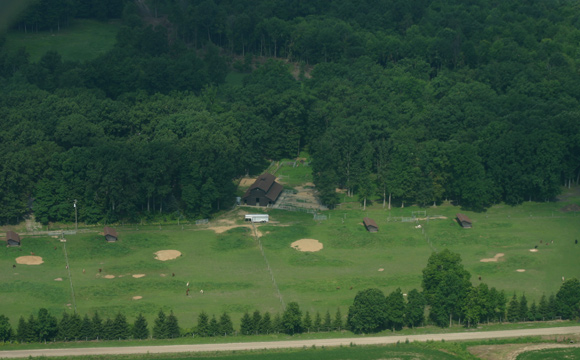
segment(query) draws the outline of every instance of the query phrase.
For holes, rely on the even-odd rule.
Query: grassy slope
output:
[[[59,32],[53,32],[47,31],[36,33],[27,33],[15,31],[8,32],[6,35],[6,47],[8,51],[14,51],[24,46],[30,55],[30,62],[37,62],[46,52],[51,50],[56,51],[62,56],[63,61],[84,61],[92,59],[103,54],[114,46],[116,39],[116,35],[120,27],[120,23],[116,22],[104,23],[92,20],[75,20],[69,28],[64,28]]]

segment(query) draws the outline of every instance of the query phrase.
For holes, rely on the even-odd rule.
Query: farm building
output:
[[[367,230],[367,231],[372,232],[377,232],[378,230],[378,226],[374,220],[370,218],[366,217],[363,219],[363,223]]]
[[[118,236],[116,230],[112,228],[108,227],[104,227],[104,233],[105,239],[109,242],[115,242],[118,240]]]
[[[19,235],[13,231],[7,231],[6,234],[6,238],[7,246],[20,246],[21,244],[21,240]]]
[[[283,189],[283,186],[275,181],[275,176],[268,173],[264,173],[258,177],[258,178],[248,189],[242,198],[245,204],[259,206],[267,206],[275,203]]]
[[[463,228],[471,228],[472,226],[472,222],[466,215],[459,213],[457,213],[456,216],[459,223]]]

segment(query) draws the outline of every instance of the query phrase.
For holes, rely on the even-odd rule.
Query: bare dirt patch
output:
[[[133,274],[132,277],[135,278],[141,278],[147,275],[145,274]]]
[[[133,296],[132,299],[135,300],[139,300],[143,298],[142,296]]]
[[[480,262],[496,262],[502,257],[506,254],[503,253],[497,253],[493,258],[489,258],[481,259]]]
[[[580,211],[580,206],[576,204],[568,204],[570,205],[565,206],[560,209],[560,211],[565,212],[576,212]]]
[[[115,275],[105,275],[104,278],[108,279],[112,279],[115,278]]]
[[[378,270],[379,272],[383,272],[384,270],[384,268],[379,268]]]
[[[176,250],[161,250],[155,253],[156,256],[155,259],[158,260],[163,261],[172,260],[177,258],[181,256],[181,252]]]
[[[63,279],[61,278],[58,278],[54,279],[54,281],[63,281]]]
[[[212,226],[208,228],[213,231],[217,234],[219,234],[234,228],[242,227],[246,227],[252,229],[252,225],[247,224],[249,225],[232,225]],[[255,225],[256,229],[256,232],[258,237],[262,237],[264,235],[263,234],[259,229],[258,225]]]
[[[15,259],[16,263],[20,264],[31,265],[39,265],[43,263],[44,262],[41,256],[22,256]]]
[[[239,186],[242,187],[248,187],[252,185],[256,180],[256,178],[242,178],[240,181]]]
[[[318,241],[319,240],[313,239],[302,239],[297,241],[296,241],[291,244],[291,247],[297,250],[304,252],[315,252],[319,251],[323,248],[323,244]]]
[[[538,249],[534,249],[536,248],[532,249],[529,249],[530,252],[538,252]]]
[[[515,271],[520,272],[524,272],[527,270],[523,269],[518,269]]]

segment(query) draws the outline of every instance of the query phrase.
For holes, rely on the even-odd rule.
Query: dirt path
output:
[[[263,349],[298,348],[316,346],[347,346],[351,344],[362,345],[370,345],[391,344],[408,340],[411,342],[432,340],[437,341],[451,341],[502,338],[548,335],[580,334],[580,326],[570,327],[512,330],[502,331],[469,332],[442,334],[434,334],[399,336],[369,337],[360,337],[336,339],[325,339],[288,341],[211,344],[191,345],[145,346],[125,347],[83,348],[73,349],[50,349],[26,350],[0,351],[0,358],[18,358],[46,356],[61,356],[65,357],[95,355],[132,354],[144,354],[149,353],[153,354],[187,352],[231,351]]]

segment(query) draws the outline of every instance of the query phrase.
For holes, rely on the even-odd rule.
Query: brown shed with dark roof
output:
[[[466,215],[459,213],[457,213],[456,216],[460,225],[464,228],[471,228],[472,226],[472,222]]]
[[[366,217],[363,219],[363,223],[367,230],[367,231],[372,232],[377,232],[378,230],[378,226],[374,220],[370,218]]]
[[[116,230],[112,228],[108,227],[104,227],[104,233],[105,239],[109,242],[114,242],[118,240],[118,236]]]
[[[275,181],[275,176],[268,173],[264,173],[258,177],[256,181],[250,186],[242,198],[245,204],[250,205],[267,206],[275,203],[283,189],[283,186]]]
[[[7,231],[6,234],[6,238],[7,246],[20,246],[21,244],[21,240],[19,235],[13,231]]]

